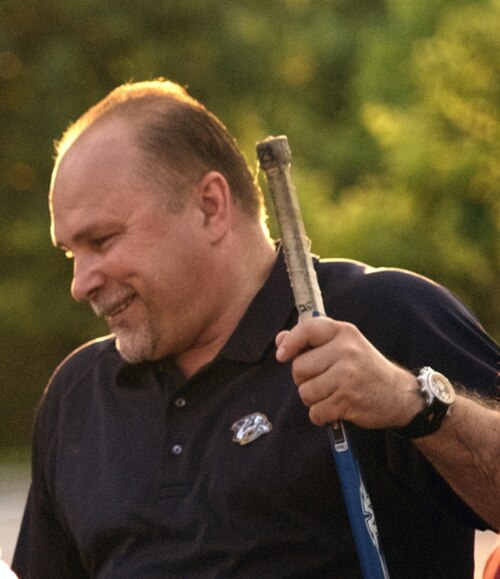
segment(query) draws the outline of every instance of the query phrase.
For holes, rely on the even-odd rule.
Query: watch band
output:
[[[417,377],[420,387],[420,391],[424,397],[426,405],[425,408],[416,414],[409,424],[403,427],[395,427],[389,429],[401,437],[410,439],[427,436],[437,431],[440,427],[444,418],[445,418],[454,402],[454,392],[451,383],[441,374],[436,372],[429,367],[424,367],[417,373]],[[433,375],[439,376],[441,381],[446,383],[446,385],[449,390],[449,400],[445,401],[440,397],[434,395],[427,382]]]

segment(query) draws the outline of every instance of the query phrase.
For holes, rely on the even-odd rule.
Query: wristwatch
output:
[[[423,397],[425,402],[425,408],[421,411],[404,427],[397,427],[390,429],[395,433],[405,438],[413,438],[422,437],[436,432],[440,427],[443,420],[448,414],[455,401],[456,396],[455,391],[450,381],[442,374],[434,370],[430,367],[426,366],[418,370],[417,379]]]

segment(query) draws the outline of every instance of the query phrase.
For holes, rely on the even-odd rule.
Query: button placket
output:
[[[186,401],[185,398],[179,397],[175,399],[174,404],[177,408],[182,408],[186,405]]]
[[[173,455],[177,456],[183,453],[183,449],[182,445],[178,444],[174,444],[171,448],[171,451]]]
[[[178,443],[171,445],[170,451],[171,449],[171,454],[175,456],[179,456],[183,453],[184,449],[183,445]],[[187,403],[185,398],[183,397],[177,397],[173,402],[173,404],[176,408],[181,409],[185,407]]]

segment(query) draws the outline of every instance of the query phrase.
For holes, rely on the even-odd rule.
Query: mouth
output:
[[[119,304],[105,312],[105,316],[108,320],[112,320],[120,314],[126,309],[128,308],[131,303],[135,300],[135,295],[132,295],[125,300],[119,303]]]
[[[102,303],[100,304],[95,302],[90,304],[91,306],[97,316],[105,318],[107,321],[111,321],[127,309],[136,298],[136,294],[132,294],[123,299],[119,300],[109,304]]]

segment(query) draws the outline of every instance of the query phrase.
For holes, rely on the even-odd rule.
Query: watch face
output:
[[[437,372],[433,372],[430,377],[429,384],[434,396],[447,405],[451,405],[455,400],[455,392],[451,384],[447,378],[443,375]]]

